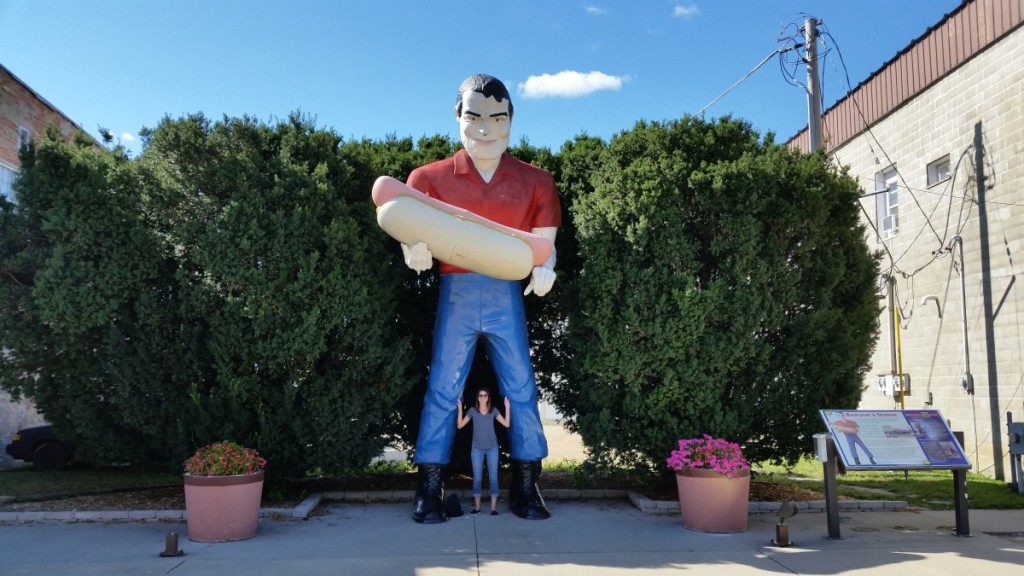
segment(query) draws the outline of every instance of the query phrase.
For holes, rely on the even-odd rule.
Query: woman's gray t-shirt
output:
[[[473,425],[473,431],[472,448],[481,449],[487,450],[498,446],[494,423],[497,412],[493,407],[487,414],[481,414],[474,405],[474,407],[469,408],[467,415],[472,419]]]

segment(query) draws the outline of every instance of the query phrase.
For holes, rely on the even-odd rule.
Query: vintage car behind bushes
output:
[[[15,459],[31,462],[34,468],[40,470],[59,470],[69,466],[74,456],[74,449],[56,435],[51,424],[22,429],[15,433],[11,442],[6,447],[6,453]]]

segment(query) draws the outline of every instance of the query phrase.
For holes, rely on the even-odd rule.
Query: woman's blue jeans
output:
[[[482,495],[482,475],[485,456],[486,457],[489,481],[489,495],[495,498],[498,494],[498,468],[499,448],[496,446],[489,449],[471,448],[471,458],[473,473],[473,495],[476,499]]]

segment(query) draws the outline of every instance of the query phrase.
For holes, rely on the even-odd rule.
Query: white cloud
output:
[[[552,74],[532,75],[518,85],[518,93],[525,98],[542,98],[551,97],[572,98],[585,96],[597,91],[608,90],[618,90],[626,82],[630,80],[629,76],[612,76],[601,72],[593,71],[586,73],[576,71],[567,70]]]
[[[588,4],[584,8],[587,13],[593,15],[603,15],[608,13],[608,10],[597,6]]]
[[[699,8],[693,4],[687,5],[689,6],[675,5],[673,13],[674,17],[689,19],[699,14],[700,12]]]
[[[130,133],[125,132],[127,133],[122,133],[120,137],[123,142],[134,142],[135,140],[135,136]]]

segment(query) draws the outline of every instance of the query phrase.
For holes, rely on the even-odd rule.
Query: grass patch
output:
[[[38,471],[28,467],[0,471],[0,498],[23,502],[63,499],[79,496],[134,491],[182,485],[181,473],[152,472],[126,467],[99,467],[75,466],[66,470],[50,472]],[[837,476],[839,497],[867,500],[902,500],[915,507],[935,509],[952,509],[954,505],[951,471],[916,471],[851,472]],[[571,488],[580,489],[619,489],[636,490],[656,499],[675,499],[674,481],[666,483],[665,477],[624,469],[600,469],[570,460],[545,462],[540,484],[543,489]],[[415,487],[416,477],[415,466],[403,461],[377,463],[341,478],[316,475],[275,486],[264,486],[267,500],[294,500],[313,492],[332,490],[409,490]],[[755,465],[750,498],[768,501],[823,499],[823,467],[817,460],[805,459],[790,467],[762,463]],[[974,474],[968,474],[969,509],[1024,509],[1024,496],[1008,488],[1005,482]],[[469,473],[452,470],[448,475],[447,484],[450,489],[466,489],[472,481]],[[507,487],[509,480],[507,470],[502,470],[502,487]]]
[[[182,483],[182,475],[163,472],[149,472],[127,467],[89,467],[75,466],[69,469],[57,471],[41,471],[28,467],[4,470],[0,471],[0,496],[11,498],[18,501],[49,500],[76,496],[179,485]]]
[[[906,471],[866,471],[848,472],[837,476],[837,491],[839,495],[862,500],[902,500],[914,507],[934,509],[952,509],[955,505],[952,472],[948,470],[910,470]],[[968,473],[967,479],[968,504],[970,509],[1024,509],[1024,495],[1011,490],[1004,481],[978,474]],[[823,491],[824,471],[822,462],[808,458],[800,461],[792,467],[762,463],[754,467],[762,476],[778,482],[815,487]]]

